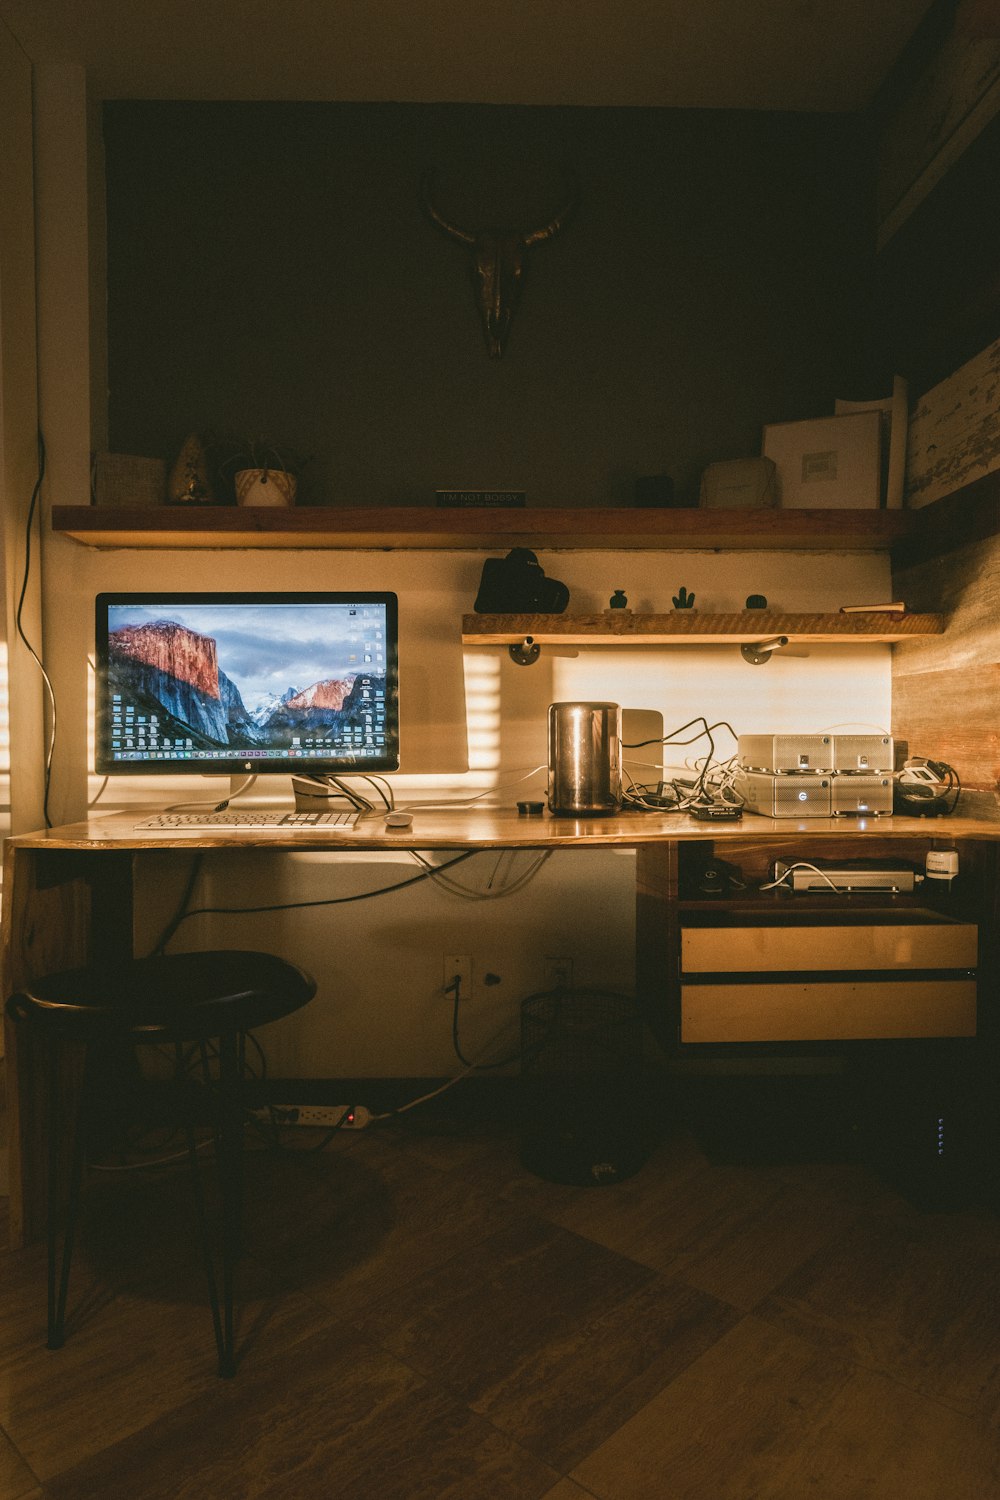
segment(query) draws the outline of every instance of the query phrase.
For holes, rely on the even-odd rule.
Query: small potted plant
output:
[[[236,503],[242,507],[289,506],[294,504],[301,470],[309,460],[286,446],[276,444],[268,437],[246,439],[221,465],[221,472],[234,484]]]

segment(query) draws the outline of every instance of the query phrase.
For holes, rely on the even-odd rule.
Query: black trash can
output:
[[[558,989],[529,996],[521,1005],[522,1164],[535,1175],[551,1181],[580,1186],[607,1185],[631,1177],[643,1165],[649,1150],[649,1135],[642,1098],[642,1023],[631,997],[600,989]]]

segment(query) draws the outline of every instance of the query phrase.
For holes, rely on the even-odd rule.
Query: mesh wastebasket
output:
[[[603,990],[559,989],[529,996],[521,1005],[522,1163],[529,1171],[548,1180],[582,1186],[610,1184],[632,1176],[644,1162],[648,1148],[648,1134],[642,1106],[642,1024],[630,997]]]

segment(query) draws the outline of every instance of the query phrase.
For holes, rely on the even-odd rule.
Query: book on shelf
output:
[[[840,613],[848,614],[888,613],[902,616],[908,611],[905,602],[896,601],[887,603],[841,606]]]

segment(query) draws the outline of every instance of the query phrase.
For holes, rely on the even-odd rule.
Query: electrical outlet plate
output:
[[[571,989],[573,981],[573,959],[569,957],[557,957],[547,956],[544,961],[544,987],[549,990],[562,989]]]

